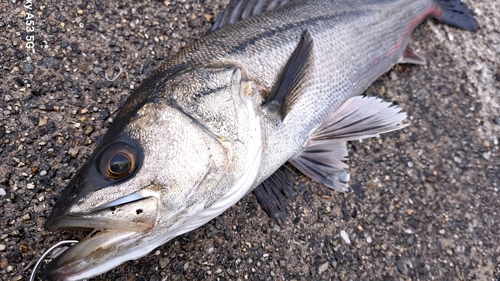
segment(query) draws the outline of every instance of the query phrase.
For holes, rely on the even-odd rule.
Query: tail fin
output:
[[[438,16],[436,16],[437,19],[445,23],[462,29],[467,30],[474,32],[479,29],[478,25],[475,20],[470,9],[463,3],[459,0],[434,0],[441,9],[441,14]]]

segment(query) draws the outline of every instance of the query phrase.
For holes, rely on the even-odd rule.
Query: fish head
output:
[[[250,88],[243,85],[240,71],[225,69],[191,71],[173,76],[161,83],[153,80],[155,88],[143,102],[134,101],[133,97],[126,103],[99,145],[83,167],[78,172],[63,191],[45,225],[48,230],[88,230],[92,233],[51,261],[44,270],[45,277],[50,280],[77,280],[101,274],[126,261],[141,257],[172,238],[202,225],[225,210],[247,193],[255,180],[260,162],[260,133],[258,124],[249,124],[250,118],[256,118],[252,102],[245,97],[245,92]],[[209,112],[201,112],[205,107]]]

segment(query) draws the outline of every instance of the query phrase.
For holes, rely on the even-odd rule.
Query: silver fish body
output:
[[[334,189],[346,190],[343,159],[346,155],[345,141],[370,136],[400,128],[405,115],[375,99],[358,98],[371,83],[397,63],[406,61],[419,62],[419,57],[407,48],[410,32],[425,18],[433,16],[467,29],[476,29],[473,19],[466,27],[446,19],[447,2],[463,5],[456,0],[344,0],[272,1],[277,7],[247,18],[248,9],[266,2],[262,0],[249,1],[248,7],[234,0],[237,7],[227,15],[238,15],[235,24],[231,20],[178,53],[135,91],[124,106],[94,153],[64,191],[46,224],[47,229],[79,229],[98,230],[97,234],[88,237],[62,254],[47,266],[45,276],[52,280],[78,280],[102,273],[128,260],[139,258],[172,238],[202,225],[221,213],[270,177],[288,160],[306,174]]]

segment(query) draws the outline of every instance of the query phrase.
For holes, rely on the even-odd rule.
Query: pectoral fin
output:
[[[314,45],[312,36],[306,29],[302,34],[301,39],[281,72],[269,98],[265,101],[263,105],[271,105],[275,104],[280,106],[281,117],[284,118],[294,106],[301,94],[305,92],[304,88],[306,85],[312,72],[314,56],[313,49]]]
[[[379,134],[397,130],[405,127],[409,124],[400,124],[406,117],[406,113],[400,113],[400,108],[396,107],[389,107],[390,103],[382,102],[379,98],[370,97],[366,98],[358,96],[348,100],[336,111],[315,132],[305,148],[297,155],[289,161],[293,165],[302,172],[314,180],[334,189],[341,191],[348,191],[348,186],[349,174],[344,170],[348,166],[343,162],[346,158],[348,154],[345,142],[351,140],[356,140],[375,136]]]
[[[297,194],[293,188],[294,180],[294,175],[288,167],[282,166],[277,171],[258,186],[253,191],[262,207],[270,217],[274,219],[278,224],[282,224],[282,220],[287,216],[286,205],[289,200],[293,200]]]

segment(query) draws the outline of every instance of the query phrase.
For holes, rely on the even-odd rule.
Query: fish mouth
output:
[[[46,266],[43,273],[45,278],[49,280],[78,280],[98,275],[123,262],[132,258],[126,258],[133,253],[137,245],[136,241],[155,226],[157,218],[158,200],[154,197],[146,197],[138,200],[120,205],[108,205],[91,213],[79,214],[70,213],[49,220],[44,226],[49,230],[77,230],[92,231],[90,234],[55,258]]]

